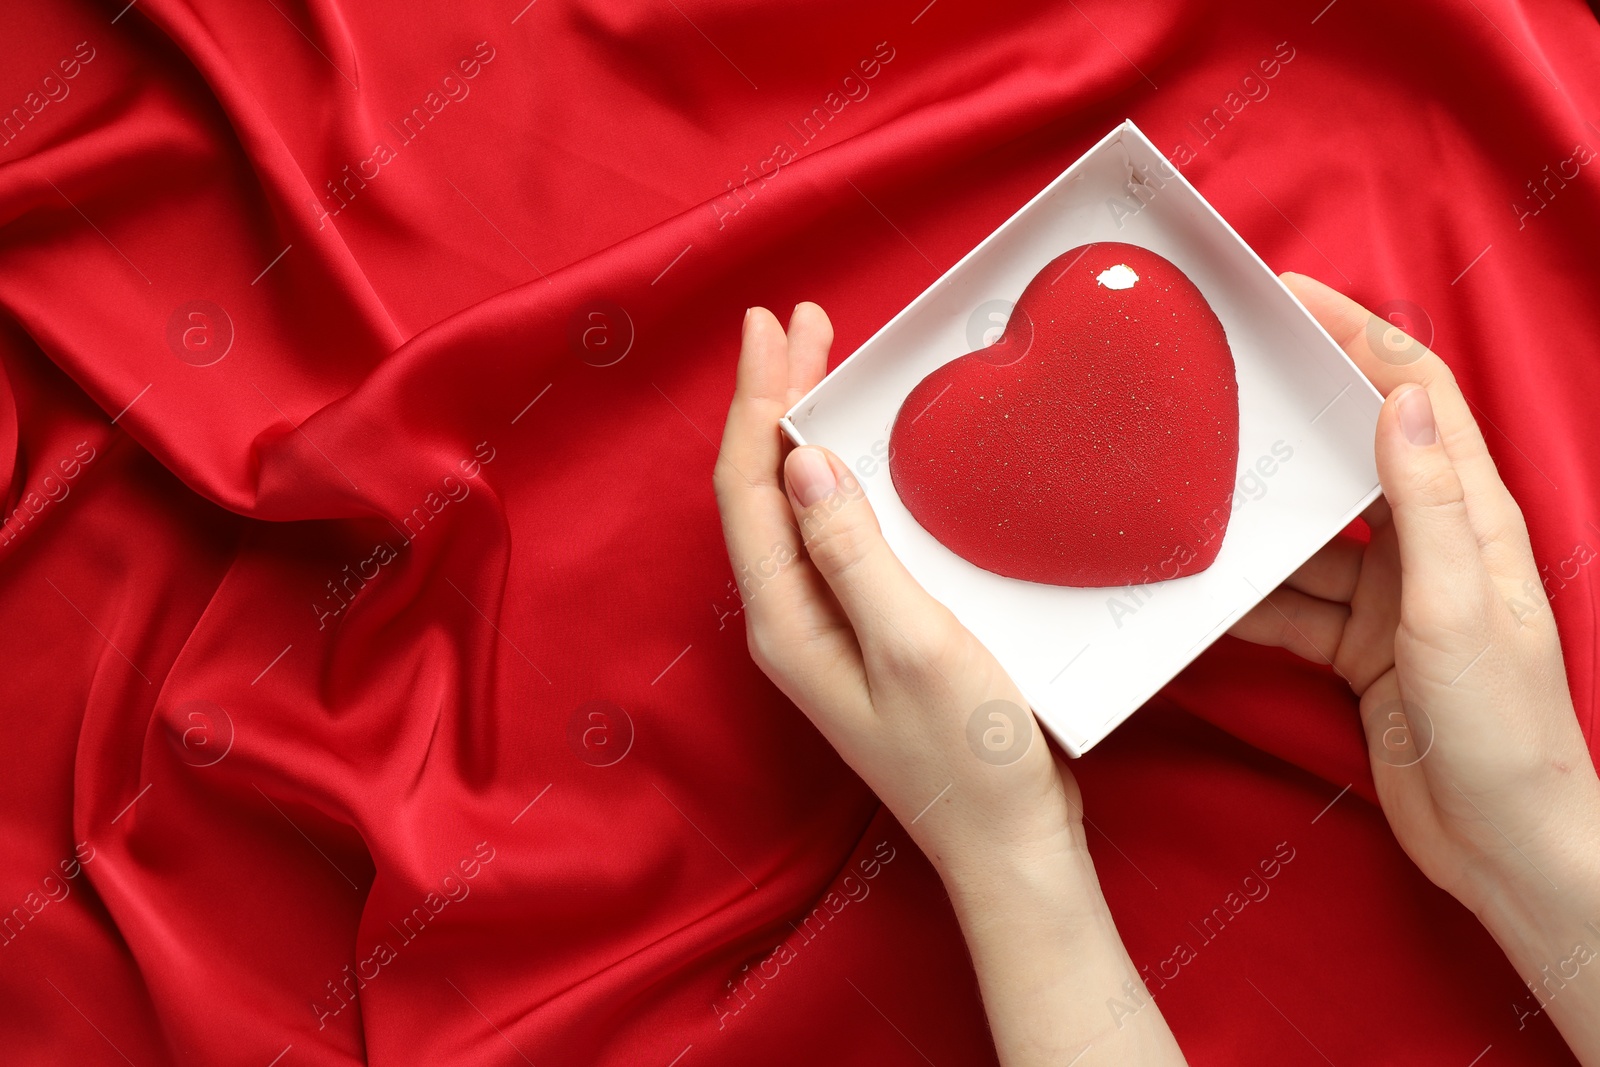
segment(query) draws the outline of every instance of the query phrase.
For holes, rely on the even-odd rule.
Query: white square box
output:
[[[1380,495],[1374,459],[1375,424],[1382,397],[1262,261],[1130,120],[1117,127],[876,333],[789,411],[780,424],[791,441],[828,447],[856,471],[891,546],[922,585],[975,633],[1009,672],[1046,728],[1072,756],[1081,755],[1148,699]],[[1132,587],[1088,589],[1050,586],[1001,577],[954,555],[916,522],[896,494],[885,460],[891,426],[905,397],[930,371],[969,352],[995,301],[1013,302],[1047,262],[1078,245],[1116,240],[1152,249],[1179,267],[1202,292],[1224,326],[1236,365],[1240,411],[1239,458],[1233,514],[1216,562],[1196,575]]]

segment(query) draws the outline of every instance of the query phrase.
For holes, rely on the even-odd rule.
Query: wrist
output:
[[[1475,881],[1470,898],[1463,900],[1515,962],[1563,959],[1580,940],[1600,952],[1600,801],[1594,789],[1580,789],[1580,798],[1559,806],[1544,823],[1537,841],[1522,842],[1501,861],[1493,864]]]
[[[988,924],[1002,922],[1081,924],[1109,919],[1109,912],[1080,829],[1072,831],[1070,839],[1038,847],[1010,847],[954,853],[934,863],[959,918],[965,926],[972,922]]]
[[[1008,1064],[1059,1064],[1079,1061],[1091,1046],[1098,1062],[1180,1064],[1184,1062],[1159,1009],[1127,953],[1102,893],[1079,826],[1064,836],[1077,839],[1067,847],[1050,850],[1013,847],[987,850],[980,858],[971,853],[939,867],[970,952],[1002,1061]]]

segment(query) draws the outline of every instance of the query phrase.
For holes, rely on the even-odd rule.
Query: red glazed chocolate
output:
[[[896,490],[915,519],[946,547],[981,568],[1013,578],[1061,586],[1101,587],[1168,579],[1200,572],[1215,560],[1229,522],[1238,454],[1238,402],[1234,363],[1222,326],[1196,286],[1174,265],[1153,251],[1108,241],[1075,248],[1051,262],[1026,287],[997,343],[952,361],[929,374],[905,399],[892,429],[890,471]]]

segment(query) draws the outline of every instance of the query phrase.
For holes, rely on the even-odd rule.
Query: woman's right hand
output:
[[[983,644],[912,578],[885,541],[864,490],[839,458],[816,446],[785,449],[777,420],[824,376],[833,327],[820,306],[798,304],[786,330],[765,308],[751,308],[745,317],[736,386],[713,479],[731,562],[739,577],[751,654],[763,671],[808,717],[890,809],[939,872],[968,943],[1000,1060],[1007,1066],[1183,1063],[1183,1058],[1120,940],[1097,880],[1082,823],[1081,797],[1065,761],[1052,751],[1019,690]]]
[[[1401,846],[1425,874],[1481,918],[1528,981],[1570,959],[1578,942],[1600,956],[1600,938],[1583,924],[1600,918],[1600,781],[1575,716],[1555,626],[1520,510],[1500,478],[1466,400],[1444,361],[1343,295],[1309,278],[1288,273],[1283,280],[1387,399],[1378,420],[1375,455],[1385,498],[1369,509],[1370,543],[1340,536],[1233,628],[1234,635],[1332,664],[1358,694],[1379,802]],[[1600,977],[1584,973],[1547,1004],[1553,1019],[1584,1063],[1600,1063]]]

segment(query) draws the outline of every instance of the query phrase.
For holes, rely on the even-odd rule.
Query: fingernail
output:
[[[1404,391],[1397,403],[1400,423],[1403,434],[1415,446],[1431,446],[1438,440],[1430,397],[1425,387],[1415,386]]]
[[[791,488],[801,506],[809,508],[836,490],[837,482],[830,464],[824,454],[815,448],[804,447],[796,450],[787,466]]]

